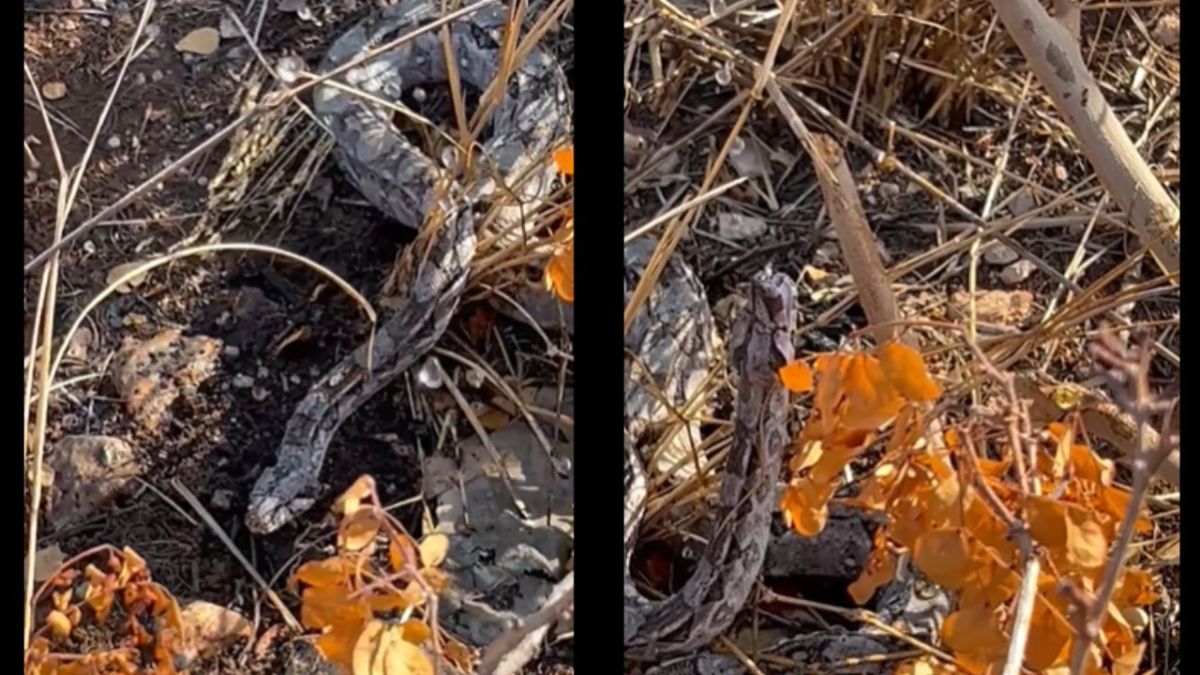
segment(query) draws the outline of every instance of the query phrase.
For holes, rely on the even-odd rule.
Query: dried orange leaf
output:
[[[438,567],[444,560],[448,551],[450,542],[446,535],[439,533],[433,533],[423,539],[420,544],[420,555],[423,566],[428,567]]]
[[[780,368],[778,372],[780,378],[785,387],[790,391],[794,393],[805,393],[813,389],[813,372],[804,362],[794,361]]]
[[[432,635],[431,629],[422,621],[415,619],[410,619],[399,626],[402,628],[402,639],[408,642],[419,645],[430,639]]]
[[[883,372],[901,396],[913,401],[929,401],[937,398],[941,393],[940,387],[930,378],[921,355],[915,350],[897,341],[890,341],[879,348],[877,355]]]
[[[559,171],[564,174],[573,176],[574,164],[573,148],[569,147],[559,149],[554,152],[554,161]]]
[[[390,542],[388,552],[389,562],[394,572],[401,572],[410,565],[419,568],[420,564],[419,553],[415,544],[407,536],[401,535],[399,540],[393,538]]]
[[[845,375],[844,384],[846,396],[846,405],[840,421],[851,429],[875,430],[896,416],[904,402],[885,375],[878,361],[868,355],[856,354],[851,359]]]
[[[885,545],[881,548],[878,544],[868,559],[861,574],[847,589],[852,599],[859,605],[865,605],[871,598],[879,587],[883,586],[892,581],[895,575],[896,567],[896,557]]]
[[[913,550],[913,560],[920,570],[932,581],[950,590],[959,590],[963,587],[972,569],[977,563],[972,560],[970,543],[960,528],[947,528],[928,531],[918,537]]]
[[[360,510],[347,518],[339,532],[338,541],[339,547],[349,551],[359,551],[364,549],[369,545],[373,544],[382,524],[380,520],[376,514],[366,510]]]
[[[327,559],[307,562],[300,566],[294,574],[295,580],[314,587],[329,587],[345,585],[349,576],[352,572],[353,568],[345,559],[339,556],[335,556]]]
[[[1155,578],[1146,570],[1131,567],[1124,570],[1111,601],[1120,608],[1135,606],[1144,606],[1152,604],[1158,600],[1159,596],[1156,590]]]
[[[994,610],[982,605],[976,605],[962,608],[946,617],[942,629],[942,639],[956,654],[974,660],[986,662],[1005,655],[1009,641],[999,628],[999,622]]]
[[[1108,543],[1101,526],[1087,509],[1047,497],[1035,496],[1025,501],[1031,534],[1038,543],[1051,550],[1053,554],[1061,555],[1067,563],[1083,569],[1097,569],[1106,563]]]
[[[351,672],[355,675],[383,675],[383,657],[386,646],[385,632],[388,627],[380,620],[371,620],[365,626],[354,644],[351,660]]]
[[[46,618],[46,625],[54,636],[61,639],[69,635],[72,629],[72,623],[65,613],[58,610],[51,610]]]
[[[551,258],[545,269],[544,276],[544,282],[547,288],[554,291],[562,301],[570,303],[574,302],[574,271],[573,240]]]
[[[1026,663],[1036,672],[1043,672],[1054,666],[1064,664],[1068,661],[1073,632],[1070,626],[1058,618],[1049,604],[1039,598],[1034,607],[1025,655]]]
[[[805,479],[793,481],[786,489],[781,501],[780,507],[786,524],[802,535],[810,537],[815,536],[823,530],[828,515],[826,504],[834,489],[833,484],[825,484]]]
[[[433,663],[416,644],[402,639],[394,639],[387,646],[382,670],[375,671],[372,675],[434,675]],[[398,637],[404,629],[400,626],[394,626],[391,630],[396,631]]]
[[[334,512],[350,516],[358,511],[362,502],[370,498],[374,491],[374,482],[370,475],[362,475],[338,498],[333,507]]]

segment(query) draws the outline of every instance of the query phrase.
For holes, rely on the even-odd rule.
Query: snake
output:
[[[698,395],[714,360],[716,345],[712,315],[699,280],[683,261],[671,258],[631,326],[626,339],[626,394],[624,540],[624,652],[629,660],[656,662],[668,657],[697,652],[727,630],[746,603],[761,570],[771,538],[770,526],[787,434],[788,397],[776,371],[794,358],[793,331],[796,320],[796,289],[792,279],[767,267],[751,280],[748,302],[735,321],[728,350],[736,390],[732,441],[713,508],[713,526],[693,574],[674,595],[655,601],[642,594],[633,581],[630,565],[648,495],[647,473],[638,446],[639,436],[677,416],[673,412]],[[655,246],[653,239],[634,240],[626,249],[626,295],[627,303]],[[691,444],[693,430],[685,427],[683,446]]]
[[[496,227],[509,225],[538,206],[553,189],[558,171],[547,159],[569,132],[569,93],[565,75],[555,56],[535,45],[511,68],[486,127],[471,155],[478,160],[470,181],[458,182],[452,169],[463,150],[448,140],[439,152],[428,152],[407,138],[393,118],[405,92],[446,85],[454,71],[463,83],[484,92],[500,73],[508,10],[493,3],[448,23],[449,49],[439,30],[420,30],[441,16],[437,0],[404,0],[359,20],[335,40],[325,55],[320,70],[328,73],[386,44],[399,43],[315,86],[312,108],[319,123],[333,135],[335,160],[343,173],[371,205],[399,224],[419,230],[415,238],[400,254],[392,274],[391,314],[376,326],[370,338],[315,381],[288,418],[273,465],[265,468],[252,487],[245,522],[256,535],[278,531],[312,506],[321,493],[320,474],[328,448],[339,427],[365,403],[425,357],[443,335],[466,287],[477,238],[474,210],[503,196]],[[453,55],[452,68],[447,65],[447,51]],[[450,138],[435,128],[436,138]]]

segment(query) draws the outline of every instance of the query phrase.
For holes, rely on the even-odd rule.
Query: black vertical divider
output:
[[[576,387],[575,422],[575,563],[576,583],[575,638],[576,671],[581,675],[620,673],[623,669],[622,556],[623,471],[622,467],[623,383],[623,195],[622,110],[623,4],[618,2],[577,2],[574,8],[574,95],[576,286],[574,349]]]

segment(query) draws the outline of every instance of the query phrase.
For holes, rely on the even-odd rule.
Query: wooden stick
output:
[[[1061,23],[1050,16],[1037,0],[990,0],[997,14],[1025,56],[1031,69],[1045,88],[1074,134],[1101,181],[1127,214],[1132,224],[1160,266],[1175,283],[1179,283],[1179,208],[1156,178],[1106,101],[1101,90],[1088,70],[1077,41]]]

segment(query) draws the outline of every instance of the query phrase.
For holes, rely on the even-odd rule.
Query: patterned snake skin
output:
[[[651,662],[701,649],[728,628],[745,603],[761,570],[770,537],[770,522],[786,436],[787,396],[775,373],[794,356],[792,336],[796,312],[794,283],[784,275],[765,270],[751,282],[750,302],[735,324],[730,350],[737,391],[735,430],[714,509],[715,525],[695,571],[680,591],[663,601],[650,601],[637,590],[628,569],[647,495],[645,469],[636,445],[635,432],[671,416],[662,400],[677,408],[695,396],[709,368],[715,340],[711,314],[698,280],[683,263],[672,260],[627,337],[627,376],[625,466],[625,586],[624,637],[626,658]],[[627,250],[627,297],[654,243],[635,241]],[[628,377],[629,370],[652,376],[657,395],[650,394],[646,379]]]
[[[397,293],[390,304],[400,307],[377,328],[373,342],[363,345],[315,383],[289,419],[275,464],[264,472],[253,487],[246,523],[257,534],[278,530],[312,505],[320,489],[319,476],[327,448],[340,425],[372,396],[423,357],[443,334],[465,287],[477,240],[472,207],[502,192],[508,201],[508,222],[535,208],[552,187],[556,169],[544,159],[568,134],[568,85],[554,57],[535,46],[513,72],[490,121],[490,135],[475,148],[479,178],[465,185],[452,181],[441,157],[431,157],[407,139],[393,123],[393,110],[378,101],[399,102],[403,91],[418,85],[441,86],[449,79],[440,31],[429,31],[348,71],[338,80],[366,96],[329,84],[315,88],[315,112],[337,141],[336,156],[342,170],[371,203],[393,219],[421,231],[396,264]],[[449,25],[457,70],[463,82],[484,91],[497,74],[507,10],[495,3]],[[439,17],[435,0],[405,0],[359,22],[335,42],[322,65],[325,72]],[[437,211],[445,217],[439,226],[423,227],[429,216]],[[442,153],[455,162],[458,150],[447,140]]]

